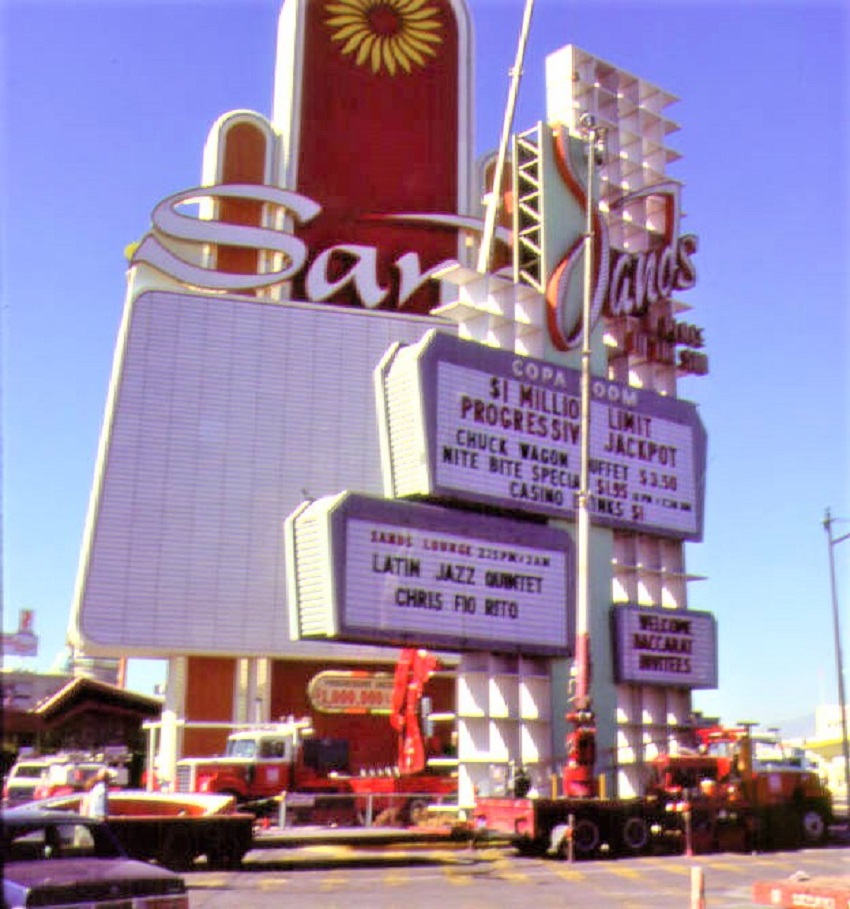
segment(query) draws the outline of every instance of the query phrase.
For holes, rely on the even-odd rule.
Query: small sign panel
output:
[[[689,688],[717,688],[718,675],[716,621],[711,613],[680,610],[651,609],[629,606],[616,606],[612,611],[615,647],[616,682]]]
[[[307,688],[307,695],[313,709],[323,713],[389,714],[392,710],[392,698],[394,687],[394,674],[353,670],[346,671],[328,670],[319,673],[312,677]]]
[[[306,505],[286,521],[294,637],[332,637],[351,642],[413,645],[455,650],[565,655],[571,650],[574,609],[574,546],[568,532],[542,525],[429,506],[344,493]]]
[[[34,657],[38,655],[39,638],[34,632],[34,611],[29,609],[20,609],[19,614],[19,626],[16,633],[0,633],[0,651],[4,657],[11,655],[25,657]]]
[[[385,357],[378,375],[384,451],[389,463],[390,495],[421,496],[483,503],[500,508],[560,518],[574,518],[580,482],[581,434],[580,371],[432,331],[418,344]],[[706,437],[694,404],[593,376],[591,383],[590,446],[590,509],[593,522],[626,530],[697,540],[702,536]]]

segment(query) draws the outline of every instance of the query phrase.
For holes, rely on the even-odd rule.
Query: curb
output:
[[[287,870],[314,870],[331,867],[336,868],[409,866],[421,865],[462,866],[467,867],[482,864],[490,864],[502,858],[502,851],[493,849],[450,848],[435,848],[430,844],[410,844],[402,848],[389,849],[383,846],[373,849],[336,844],[315,845],[280,848],[254,848],[244,857],[242,871]]]

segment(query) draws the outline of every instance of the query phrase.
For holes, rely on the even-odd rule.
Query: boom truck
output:
[[[394,675],[390,721],[398,736],[397,762],[392,766],[361,768],[358,773],[350,773],[348,741],[339,738],[315,738],[311,719],[290,717],[280,722],[236,730],[228,736],[223,756],[189,757],[177,761],[175,786],[178,792],[228,793],[234,797],[238,804],[262,816],[279,809],[280,798],[285,800],[287,822],[332,823],[342,825],[366,823],[417,823],[429,803],[456,797],[457,783],[456,776],[426,772],[427,758],[419,714],[425,684],[438,665],[435,657],[427,651],[408,648],[402,651]]]
[[[571,750],[563,775],[564,796],[552,798],[481,798],[476,801],[474,823],[477,829],[509,835],[520,852],[589,859],[599,854],[634,855],[655,851],[686,851],[695,853],[762,850],[822,845],[826,840],[833,815],[831,794],[800,753],[789,753],[775,737],[754,736],[750,725],[731,728],[717,727],[698,731],[698,747],[660,756],[648,763],[649,779],[642,797],[622,799],[570,794],[578,765],[584,786],[592,747],[588,745],[588,726],[579,726],[584,739]]]
[[[476,798],[472,822],[479,836],[490,832],[511,837],[520,851],[589,858],[599,854],[639,854],[655,849],[683,849],[694,852],[786,848],[824,843],[833,817],[831,793],[799,756],[787,756],[777,740],[753,737],[751,723],[733,728],[716,727],[699,731],[693,747],[657,757],[646,765],[649,779],[641,796],[633,798],[600,798],[594,772],[596,761],[596,725],[592,702],[587,569],[588,519],[580,494],[578,517],[579,564],[573,692],[561,785],[562,796],[547,798],[528,798],[516,783],[513,798],[482,797]]]

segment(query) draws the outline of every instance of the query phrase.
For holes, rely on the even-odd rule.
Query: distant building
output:
[[[43,673],[25,670],[4,668],[0,674],[0,686],[2,692],[4,715],[4,730],[9,711],[25,712],[32,710],[43,699],[53,694],[74,677],[71,671],[51,671]]]
[[[5,670],[0,674],[4,706],[2,718],[2,760],[4,772],[22,751],[37,753],[77,752],[108,753],[120,750],[135,758],[135,765],[141,765],[147,747],[141,725],[147,720],[159,719],[162,707],[161,699],[130,691],[98,679],[60,672],[44,673]]]
[[[141,755],[145,753],[145,740],[141,727],[143,722],[159,718],[162,707],[161,699],[134,692],[97,680],[80,676],[70,681],[37,705],[34,712],[41,719],[43,743],[49,751],[79,751],[95,754],[121,749]]]
[[[805,741],[805,749],[818,757],[820,770],[825,779],[826,783],[837,799],[846,803],[848,796],[844,757],[844,751],[842,745],[842,732],[840,705],[821,705],[815,709],[815,735]],[[850,726],[850,710],[846,710],[847,726]]]
[[[74,652],[68,661],[74,677],[83,677],[93,679],[113,685],[123,686],[125,660],[112,658],[96,657],[90,657],[82,653]]]

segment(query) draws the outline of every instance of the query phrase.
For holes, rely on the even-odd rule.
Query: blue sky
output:
[[[544,57],[570,42],[680,97],[669,113],[683,128],[670,142],[684,156],[669,172],[684,183],[685,228],[700,237],[697,285],[683,297],[693,308],[688,320],[705,328],[711,373],[682,381],[679,394],[697,402],[709,435],[706,540],[687,548],[688,569],[707,578],[691,585],[689,606],[714,612],[719,622],[720,689],[695,695],[695,706],[731,721],[785,722],[838,699],[824,511],[832,508],[836,536],[850,531],[850,343],[848,81],[850,6],[845,2],[607,2],[600,0],[537,0],[514,128],[525,129],[545,116]],[[223,112],[246,107],[270,115],[278,0],[220,0],[204,2],[4,0],[0,4],[0,288],[3,317],[3,629],[14,630],[19,608],[34,608],[41,655],[23,666],[45,669],[62,650],[124,289],[124,246],[142,237],[157,201],[199,182],[202,149],[210,124]],[[476,40],[476,143],[479,154],[497,145],[522,13],[522,0],[470,0]],[[850,540],[835,548],[845,657],[850,658]],[[153,676],[135,666],[130,680],[149,692]]]

